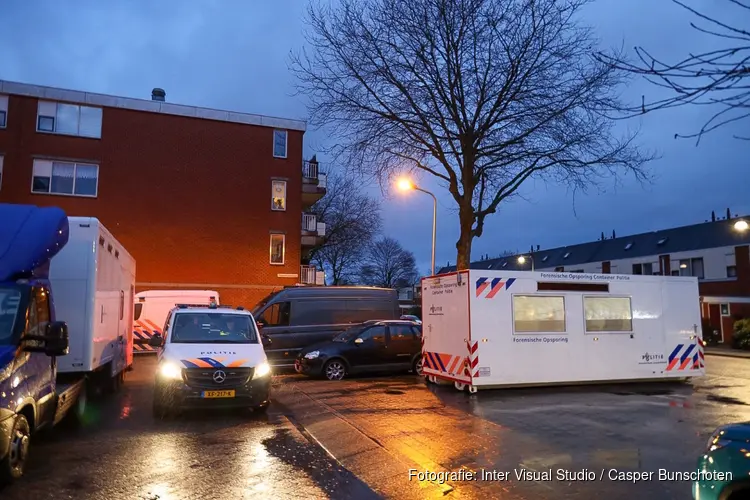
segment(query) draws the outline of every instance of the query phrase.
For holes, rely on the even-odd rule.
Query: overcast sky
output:
[[[293,81],[288,69],[288,53],[302,46],[304,0],[247,1],[215,0],[73,0],[65,1],[2,0],[3,28],[0,32],[0,79],[149,99],[152,87],[164,87],[169,102],[305,119],[305,103],[293,95]],[[523,190],[524,198],[507,205],[487,221],[484,237],[475,240],[472,256],[528,249],[531,244],[548,248],[598,239],[601,232],[623,235],[701,222],[709,217],[712,210],[750,215],[750,143],[731,139],[732,130],[720,130],[703,139],[698,148],[691,140],[674,140],[675,132],[694,132],[710,114],[710,109],[684,108],[648,115],[629,124],[642,127],[641,144],[658,150],[662,158],[653,164],[657,182],[647,188],[630,181],[616,188],[610,185],[606,193],[574,197],[563,188],[528,183]],[[586,9],[585,21],[594,26],[604,45],[644,46],[664,59],[673,60],[691,50],[699,50],[714,42],[690,29],[691,16],[667,0],[600,0]],[[394,194],[384,201],[385,232],[397,238],[417,256],[421,272],[430,265],[431,199],[417,192],[408,196]],[[437,266],[454,261],[458,226],[451,198],[425,178],[424,187],[434,187],[439,198]],[[702,11],[720,15],[740,11],[728,7],[728,0],[692,0]],[[305,136],[305,151],[309,156],[330,139],[310,129]],[[645,91],[652,96],[655,89],[637,81],[624,91],[624,95],[637,101]]]

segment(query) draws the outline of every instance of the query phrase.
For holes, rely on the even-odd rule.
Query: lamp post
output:
[[[526,260],[529,260],[531,265],[531,270],[533,273],[534,269],[534,261],[533,256],[529,255],[528,257],[523,255],[522,255],[517,258],[518,263],[522,265],[525,264]]]
[[[413,190],[422,192],[431,196],[433,200],[433,211],[432,234],[431,266],[431,271],[432,275],[435,275],[435,262],[436,240],[437,203],[437,200],[434,194],[415,185],[411,180],[404,178],[398,180],[397,185],[398,189],[405,192],[408,191]]]

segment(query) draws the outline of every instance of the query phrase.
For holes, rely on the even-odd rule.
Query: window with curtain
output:
[[[94,164],[79,163],[34,159],[32,182],[32,193],[41,193],[95,197],[98,192],[98,165]]]

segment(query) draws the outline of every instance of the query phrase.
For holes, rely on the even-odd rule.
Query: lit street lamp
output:
[[[534,263],[533,256],[529,255],[528,257],[522,255],[518,257],[517,262],[522,265],[526,263],[526,260],[529,260],[531,265],[531,270],[533,273],[534,269]]]
[[[405,192],[413,190],[425,193],[431,196],[433,200],[433,212],[432,235],[431,271],[432,275],[435,275],[435,261],[436,239],[437,202],[437,200],[434,194],[417,186],[410,180],[405,178],[398,179],[397,185],[398,189]]]
[[[740,221],[735,222],[734,226],[733,226],[736,231],[743,233],[749,229],[750,225],[747,221],[743,220],[738,220]]]

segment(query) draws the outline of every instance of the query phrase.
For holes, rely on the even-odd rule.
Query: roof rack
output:
[[[227,304],[223,304],[219,305],[212,303],[207,305],[201,304],[176,304],[176,307],[182,309],[194,308],[225,309],[235,309],[241,311],[246,309],[242,306],[237,306],[236,308]]]

